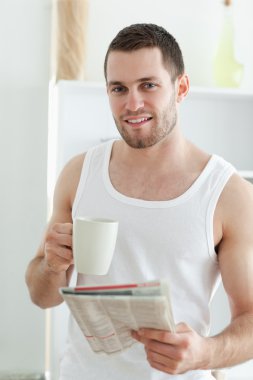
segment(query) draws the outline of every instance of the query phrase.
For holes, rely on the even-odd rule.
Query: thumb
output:
[[[176,327],[176,332],[179,333],[188,332],[192,331],[192,328],[190,326],[183,322],[181,322],[177,324]]]

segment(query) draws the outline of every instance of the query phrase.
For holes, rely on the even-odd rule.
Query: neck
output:
[[[153,166],[157,170],[158,168],[162,170],[164,166],[168,171],[168,164],[175,169],[183,164],[186,158],[189,148],[189,144],[183,136],[181,132],[178,128],[175,128],[172,133],[156,144],[150,147],[141,149],[133,148],[128,145],[123,141],[119,142],[117,147],[115,147],[115,153],[118,160],[128,166],[134,167],[136,169],[148,168],[148,170],[152,170]]]
[[[184,193],[192,184],[201,173],[210,157],[185,139],[180,133],[175,140],[171,136],[151,147],[143,149],[135,149],[130,147],[123,141],[116,142],[113,146],[109,170],[110,179],[112,184],[117,191],[129,197],[146,200],[166,200],[175,198]]]

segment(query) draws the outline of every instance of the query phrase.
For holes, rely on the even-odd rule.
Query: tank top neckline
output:
[[[162,208],[173,207],[185,202],[191,198],[196,192],[208,176],[218,158],[215,154],[212,155],[204,168],[200,174],[190,187],[182,194],[175,198],[167,200],[145,200],[137,198],[133,198],[125,195],[116,190],[112,184],[109,175],[109,163],[111,155],[112,147],[115,140],[107,142],[106,146],[103,169],[103,179],[105,187],[108,193],[114,198],[124,203],[135,206],[150,208]]]

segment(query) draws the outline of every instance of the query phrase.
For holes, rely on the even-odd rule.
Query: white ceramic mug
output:
[[[114,252],[117,237],[118,227],[118,222],[114,220],[99,218],[91,218],[81,217],[75,219],[73,225],[73,250],[74,262],[77,272],[85,274],[102,275],[106,274],[108,272]]]

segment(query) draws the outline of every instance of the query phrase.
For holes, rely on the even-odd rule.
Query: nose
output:
[[[126,102],[125,106],[127,110],[132,111],[136,111],[139,109],[144,107],[144,100],[142,94],[136,90],[130,90],[127,95]]]

